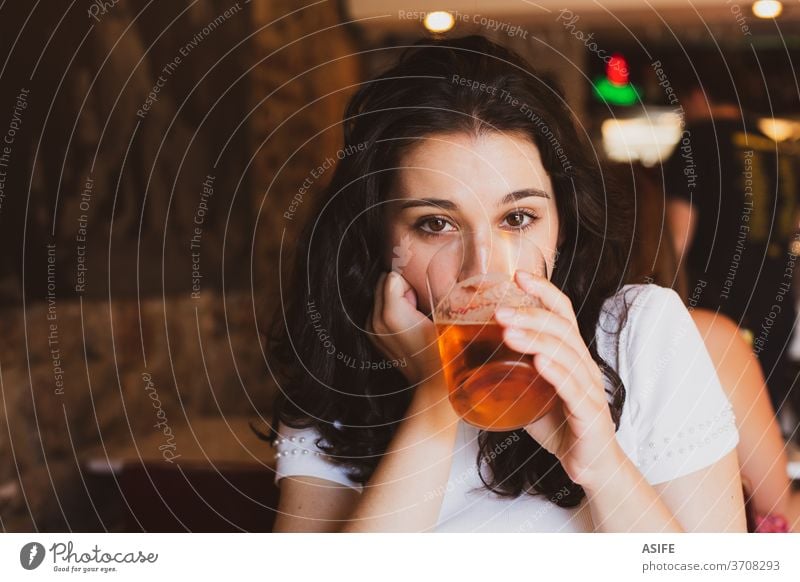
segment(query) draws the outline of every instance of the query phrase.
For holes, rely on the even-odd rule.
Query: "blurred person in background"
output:
[[[766,379],[773,407],[779,412],[787,405],[791,381],[786,355],[796,318],[796,310],[791,291],[795,261],[791,242],[797,229],[799,175],[797,156],[759,131],[757,119],[744,111],[740,105],[747,95],[737,92],[739,71],[744,68],[736,63],[704,56],[691,59],[698,76],[685,75],[682,86],[675,84],[685,115],[685,123],[681,137],[674,151],[663,166],[668,216],[678,260],[686,269],[688,291],[698,290],[694,305],[725,314],[747,332]]]
[[[688,290],[686,272],[679,265],[670,224],[665,218],[668,204],[655,176],[642,166],[617,164],[612,168],[613,176],[621,183],[620,189],[637,207],[633,246],[635,253],[631,258],[627,281],[634,284],[650,283],[673,288],[684,300],[712,358],[722,386],[733,407],[740,438],[737,449],[747,510],[748,532],[786,532],[794,524],[793,531],[800,530],[800,494],[793,494],[791,482],[787,473],[787,449],[770,398],[762,370],[747,338],[732,319],[722,313],[695,306],[705,284],[701,282]]]

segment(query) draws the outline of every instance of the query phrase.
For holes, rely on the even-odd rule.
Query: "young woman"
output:
[[[338,162],[325,197],[298,248],[290,303],[275,318],[270,355],[281,384],[275,420],[276,481],[282,490],[274,531],[745,531],[743,503],[735,449],[738,438],[731,409],[697,329],[675,291],[654,285],[621,285],[631,232],[626,205],[606,190],[603,173],[561,95],[522,58],[478,35],[442,41],[424,40],[405,50],[395,67],[363,85],[350,102],[343,120],[346,155]],[[528,313],[495,314],[508,346],[531,357],[538,372],[555,386],[559,402],[546,416],[521,430],[487,433],[459,420],[449,403],[424,287],[429,258],[455,237],[468,237],[472,249],[486,248],[497,235],[527,237],[544,251],[552,276],[548,279],[517,271],[517,284],[541,300],[544,308]]]

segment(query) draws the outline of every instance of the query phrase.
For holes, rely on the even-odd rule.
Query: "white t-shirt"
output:
[[[650,284],[646,285],[627,285],[604,303],[597,329],[598,354],[620,375],[626,389],[626,397],[616,438],[624,451],[651,485],[666,482],[711,465],[735,448],[739,439],[732,408],[722,389],[711,359],[687,309],[673,290]],[[478,429],[462,421],[458,428],[451,471],[447,484],[428,495],[443,495],[439,518],[433,532],[587,532],[594,530],[586,498],[575,508],[561,508],[542,494],[505,498],[492,493],[481,482],[476,461]],[[349,479],[345,469],[330,462],[315,444],[318,434],[314,429],[293,429],[280,424],[276,447],[276,484],[285,476],[300,475],[317,477],[362,490],[361,485]],[[628,319],[617,335],[618,319],[624,306],[623,296],[629,304]]]

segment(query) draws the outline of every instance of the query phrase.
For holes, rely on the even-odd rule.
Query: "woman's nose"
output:
[[[463,240],[462,261],[459,277],[460,282],[476,275],[481,275],[491,272],[506,272],[510,266],[506,264],[508,257],[508,253],[510,241],[498,234],[478,232],[465,235]]]
[[[459,275],[459,280],[465,280],[475,275],[485,273],[488,268],[488,257],[490,247],[484,241],[469,238],[464,242],[463,251],[462,263]]]

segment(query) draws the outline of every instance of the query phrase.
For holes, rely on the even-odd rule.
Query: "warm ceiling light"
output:
[[[782,12],[783,6],[781,2],[777,0],[758,0],[752,5],[752,10],[755,16],[766,19],[778,17]]]
[[[800,124],[796,121],[788,119],[770,118],[764,118],[759,120],[757,124],[759,129],[765,134],[772,139],[779,142],[791,139],[796,139],[800,134]]]
[[[435,11],[427,14],[424,20],[424,25],[429,32],[440,33],[448,31],[453,28],[455,21],[454,17],[451,13],[444,11]]]

